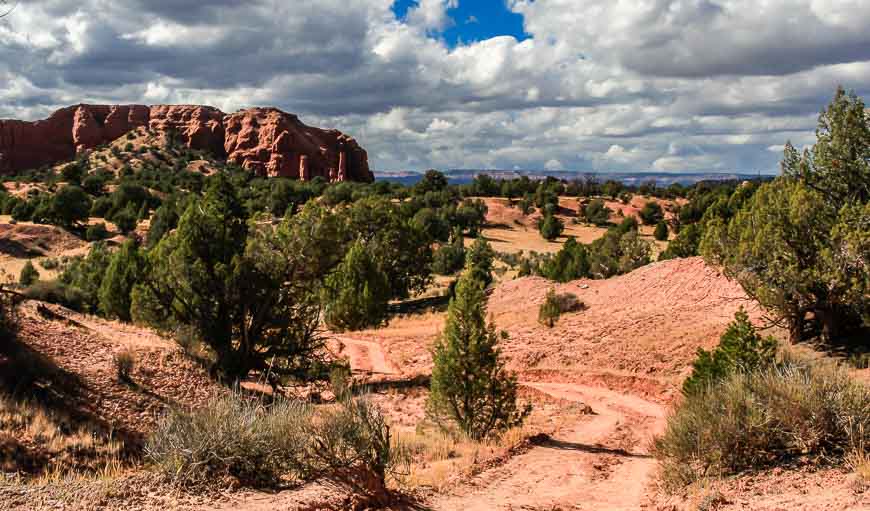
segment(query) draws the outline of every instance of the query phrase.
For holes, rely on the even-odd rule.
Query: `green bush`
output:
[[[660,221],[656,226],[653,235],[656,240],[661,241],[667,241],[669,234],[669,230],[667,225],[664,221]]]
[[[112,255],[98,291],[99,309],[102,314],[110,318],[117,318],[123,321],[131,321],[131,294],[134,286],[140,281],[144,268],[144,258],[140,252],[138,247],[132,240],[128,240]]]
[[[464,266],[466,252],[461,237],[448,244],[444,244],[433,253],[432,272],[441,275],[451,275],[460,270]]]
[[[80,289],[68,285],[58,280],[51,280],[49,281],[39,281],[26,288],[23,294],[29,299],[61,305],[72,310],[82,312],[85,306],[85,298]]]
[[[145,446],[146,457],[169,481],[183,486],[202,485],[227,476],[234,477],[243,484],[255,486],[273,486],[283,477],[301,477],[304,472],[304,460],[308,442],[305,433],[306,422],[310,420],[311,408],[299,402],[278,398],[269,407],[236,393],[213,398],[205,404],[189,411],[174,408],[161,420]]]
[[[564,223],[553,214],[547,214],[541,219],[538,227],[541,235],[543,238],[549,241],[553,241],[561,235],[564,230]]]
[[[72,292],[81,303],[84,311],[90,313],[96,313],[99,305],[99,290],[112,257],[105,244],[101,242],[96,242],[92,246],[87,256],[73,258],[58,279],[67,289],[64,294]]]
[[[390,291],[386,276],[379,269],[372,259],[365,246],[359,241],[351,246],[342,262],[327,278],[325,284],[325,293],[324,322],[334,331],[357,330],[369,327],[377,327],[385,322]]]
[[[20,273],[19,279],[19,283],[22,287],[26,287],[31,285],[35,283],[40,279],[40,275],[38,271],[34,266],[31,261],[28,260],[25,264]]]
[[[746,312],[741,308],[735,315],[735,319],[721,336],[719,345],[710,352],[699,347],[692,372],[683,385],[683,394],[688,395],[697,393],[736,372],[749,372],[772,364],[775,358],[777,343],[773,337],[764,338],[759,335],[750,321]]]
[[[85,239],[90,242],[100,241],[106,239],[109,234],[107,229],[105,223],[100,222],[89,226],[86,230],[85,235]]]
[[[559,318],[563,313],[584,310],[586,307],[584,303],[578,299],[578,297],[572,293],[562,293],[558,294],[551,288],[548,292],[544,301],[539,308],[538,322],[550,328],[554,327]]]
[[[597,226],[604,226],[609,223],[612,210],[607,208],[603,200],[595,199],[585,206],[584,211],[584,215],[587,221],[588,222]]]
[[[640,211],[639,215],[645,225],[656,225],[664,219],[664,213],[660,205],[654,201],[648,201]]]
[[[852,380],[844,369],[829,363],[789,360],[780,365],[753,372],[735,372],[720,382],[689,395],[668,419],[666,432],[655,441],[655,453],[660,463],[662,478],[666,488],[676,490],[706,477],[733,474],[744,470],[762,468],[802,456],[840,462],[855,448],[866,444],[870,436],[870,391],[862,384]]]
[[[65,186],[56,192],[51,199],[50,207],[50,220],[54,223],[69,228],[73,227],[79,223],[87,220],[92,206],[92,202],[90,198],[84,190],[77,186]]]

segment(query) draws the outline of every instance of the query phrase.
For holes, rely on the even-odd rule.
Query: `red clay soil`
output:
[[[489,311],[498,328],[506,330],[510,336],[501,346],[511,365],[525,380],[597,385],[624,390],[659,401],[667,401],[688,371],[697,349],[713,347],[741,304],[757,317],[757,307],[748,299],[737,284],[726,279],[720,272],[706,265],[700,257],[654,263],[626,275],[606,280],[580,280],[564,284],[557,284],[538,277],[529,277],[503,282],[494,289],[489,300]],[[381,344],[395,367],[404,375],[427,374],[431,368],[430,346],[443,326],[444,313],[395,319],[388,328],[354,333],[354,338]],[[539,307],[551,287],[560,293],[572,292],[587,306],[586,310],[564,314],[553,329],[537,322]]]
[[[168,406],[179,405],[190,407],[202,403],[221,388],[210,379],[205,371],[190,360],[175,343],[163,338],[149,330],[80,314],[58,306],[27,302],[20,307],[21,319],[18,347],[25,359],[33,362],[37,385],[43,386],[46,397],[63,401],[62,406],[76,419],[93,425],[134,446],[141,442]],[[121,382],[114,360],[115,354],[127,350],[133,356],[134,365],[130,375],[131,383]],[[0,370],[5,376],[22,370],[20,366],[3,368],[11,361],[0,356]],[[51,378],[44,378],[42,373],[49,374]]]

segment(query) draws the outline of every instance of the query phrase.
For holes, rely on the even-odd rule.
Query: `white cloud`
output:
[[[22,2],[12,15],[0,21],[0,116],[38,118],[63,105],[82,101],[116,103],[178,102],[207,103],[228,111],[256,105],[272,105],[300,114],[305,122],[343,129],[367,147],[374,169],[485,167],[563,168],[570,170],[685,170],[776,171],[782,145],[790,139],[798,148],[812,143],[816,117],[839,83],[870,96],[870,2],[859,0],[661,0],[642,2],[623,0],[509,0],[509,7],[524,16],[528,40],[502,36],[450,47],[438,33],[454,23],[450,15],[458,0],[421,0],[410,9],[405,20],[397,19],[391,8],[394,0],[217,0],[211,3],[188,0],[55,0]]]
[[[555,171],[564,169],[563,164],[559,160],[555,159],[551,159],[546,162],[544,166],[546,170]]]

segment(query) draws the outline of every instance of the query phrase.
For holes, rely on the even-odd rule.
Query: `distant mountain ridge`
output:
[[[539,180],[551,177],[568,181],[588,176],[592,176],[601,181],[612,179],[619,181],[627,185],[639,185],[646,182],[654,182],[659,186],[667,186],[674,183],[689,185],[704,181],[715,181],[744,180],[774,177],[765,174],[698,172],[677,173],[659,172],[586,172],[564,171],[530,170],[465,169],[451,169],[443,172],[452,184],[464,184],[472,182],[476,176],[485,174],[495,179],[512,179],[519,178],[524,176],[534,180]],[[423,172],[407,171],[375,171],[375,180],[384,180],[409,184],[415,183],[423,177]]]

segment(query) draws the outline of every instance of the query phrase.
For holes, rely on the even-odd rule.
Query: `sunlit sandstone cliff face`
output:
[[[192,105],[77,105],[58,110],[46,119],[33,122],[14,120],[0,120],[0,174],[7,174],[73,159],[78,154],[114,140],[136,128],[145,127],[156,133],[171,133],[182,143],[191,148],[205,150],[262,176],[281,176],[307,180],[320,176],[329,181],[373,181],[373,176],[368,167],[367,154],[354,139],[336,130],[325,130],[305,125],[296,116],[274,108],[254,108],[226,114],[213,107]]]

